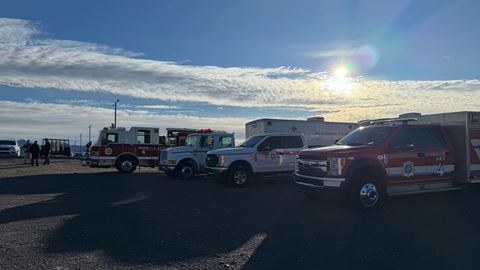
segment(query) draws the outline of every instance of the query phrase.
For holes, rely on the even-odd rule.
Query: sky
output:
[[[113,102],[118,99],[118,126],[182,127],[211,128],[235,132],[238,139],[245,139],[245,122],[260,118],[304,119],[319,115],[330,121],[355,122],[364,119],[391,117],[408,112],[432,113],[471,110],[480,111],[480,55],[477,50],[480,46],[480,2],[463,0],[383,1],[370,0],[306,1],[299,0],[191,1],[182,0],[170,1],[42,1],[4,0],[0,9],[0,137],[39,139],[44,137],[69,139],[79,142],[79,134],[88,137],[88,126],[92,124],[92,137],[97,137],[97,131],[113,122]]]

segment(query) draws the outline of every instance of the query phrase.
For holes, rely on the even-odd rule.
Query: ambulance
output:
[[[361,126],[331,146],[300,151],[297,157],[294,177],[297,187],[307,195],[315,191],[336,190],[346,194],[353,206],[363,210],[371,210],[379,206],[386,196],[402,195],[457,190],[466,185],[480,182],[480,112],[455,112],[425,115],[414,113],[401,115],[396,118],[359,121]]]

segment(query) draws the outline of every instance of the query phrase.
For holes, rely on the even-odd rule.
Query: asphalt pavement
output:
[[[213,179],[199,178],[189,181],[170,179],[162,173],[138,173],[127,175],[109,171],[105,173],[14,177],[0,180],[0,269],[480,269],[480,186],[452,192],[390,198],[383,208],[369,214],[353,211],[335,196],[308,197],[297,191],[289,176],[259,178],[246,188],[238,189],[216,183]]]

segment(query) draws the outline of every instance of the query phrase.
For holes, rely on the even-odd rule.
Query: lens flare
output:
[[[334,71],[335,77],[342,78],[346,77],[348,73],[348,72],[347,68],[343,67],[338,67],[337,69],[336,67],[335,73]]]

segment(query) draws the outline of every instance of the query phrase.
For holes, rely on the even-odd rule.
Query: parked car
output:
[[[16,140],[12,139],[6,139],[4,140],[0,140],[0,156],[12,157],[16,157],[20,156],[20,148]]]
[[[299,151],[306,148],[307,144],[302,134],[288,133],[274,133],[270,134],[264,134],[252,136],[243,143],[238,148],[229,148],[210,151],[207,153],[206,168],[207,173],[221,181],[226,180],[236,187],[244,187],[254,175],[265,174],[293,173],[295,166],[295,157]]]

